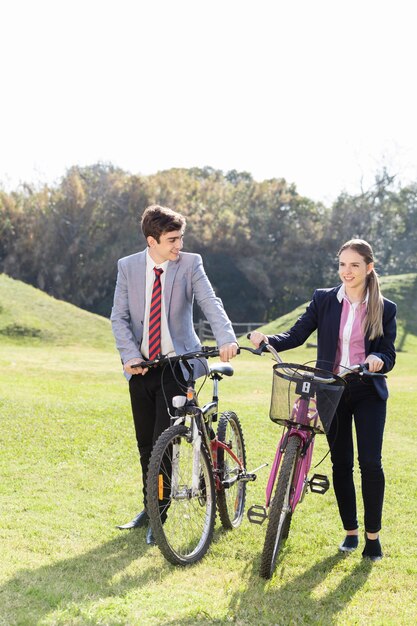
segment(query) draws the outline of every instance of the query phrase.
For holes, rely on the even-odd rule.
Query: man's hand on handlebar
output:
[[[219,349],[219,354],[221,361],[226,362],[231,361],[229,360],[233,358],[237,355],[238,347],[237,343],[233,342],[234,343],[229,343],[222,345]]]
[[[259,348],[260,344],[263,343],[268,344],[268,340],[267,336],[262,333],[258,331],[252,331],[248,336],[248,337],[253,345],[257,348]]]
[[[134,367],[133,369],[132,365],[136,365],[143,363],[143,359],[141,358],[133,358],[124,363],[124,371],[128,374],[133,375],[142,374],[140,375],[145,375],[148,371],[149,368],[145,367]]]

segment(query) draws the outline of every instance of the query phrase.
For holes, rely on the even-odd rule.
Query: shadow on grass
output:
[[[110,598],[124,597],[131,589],[138,589],[156,580],[163,581],[164,577],[171,574],[174,568],[167,561],[161,569],[159,558],[157,566],[144,557],[150,548],[145,542],[146,528],[119,533],[114,539],[82,554],[39,567],[21,569],[16,574],[0,587],[0,625],[14,625],[25,626],[41,624],[53,611],[71,609],[71,619],[77,614],[76,606],[80,606],[86,601],[92,603]],[[217,527],[214,532],[212,543],[216,542],[228,531]],[[129,571],[129,567],[134,561],[142,559],[140,571]],[[122,617],[119,624],[124,623]]]
[[[373,565],[369,560],[361,559],[352,569],[339,573],[341,579],[333,589],[329,590],[326,584],[326,579],[332,571],[347,556],[336,554],[317,562],[311,568],[289,581],[280,583],[285,576],[285,563],[281,563],[273,579],[267,582],[258,575],[259,560],[247,566],[245,575],[246,585],[233,594],[230,601],[227,617],[217,619],[206,613],[181,620],[181,626],[195,626],[201,624],[217,624],[234,623],[247,626],[257,624],[264,626],[282,626],[308,624],[332,625],[336,623],[336,617],[352,600],[355,595],[365,584]],[[159,626],[172,626],[176,621],[167,620]]]
[[[22,569],[12,578],[0,587],[0,623],[8,624],[38,624],[50,613],[59,608],[81,604],[86,598],[90,602],[96,600],[121,596],[133,588],[139,588],[153,580],[157,575],[160,580],[170,568],[163,569],[148,565],[145,560],[140,572],[135,574],[125,571],[131,563],[144,556],[149,548],[145,542],[145,529],[121,534],[114,539],[93,549],[75,557],[62,560],[56,563],[32,569]]]
[[[275,575],[271,581],[262,580],[260,588],[258,569],[259,563],[252,564],[248,585],[244,593],[235,594],[230,603],[230,613],[246,624],[250,624],[257,614],[259,622],[263,624],[334,624],[336,615],[342,611],[366,582],[373,565],[369,560],[361,560],[353,568],[340,573],[340,581],[330,591],[325,581],[335,567],[348,557],[338,553],[317,562],[310,568],[291,580],[279,583],[285,579],[285,561],[278,565]]]

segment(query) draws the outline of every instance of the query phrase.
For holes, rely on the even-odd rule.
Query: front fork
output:
[[[266,489],[266,509],[270,504],[274,487],[282,457],[290,437],[295,436],[299,437],[302,442],[302,447],[301,451],[302,459],[297,468],[297,474],[295,477],[296,489],[292,499],[292,510],[303,497],[307,483],[307,475],[310,469],[314,443],[314,435],[307,431],[301,430],[294,431],[290,429],[283,434],[279,443],[272,466]]]
[[[195,418],[195,413],[181,413],[175,417],[173,425],[185,425],[187,417],[190,421],[189,430],[189,435],[188,439],[193,448],[193,463],[191,487],[191,493],[188,494],[188,497],[194,497],[199,494],[201,489],[200,478],[200,456],[202,437]],[[171,490],[171,497],[175,498],[179,491],[179,468],[180,444],[174,442],[173,446],[172,461]]]
[[[201,444],[202,438],[196,423],[196,419],[192,419],[191,427],[192,431],[191,438],[192,436],[193,454],[193,462],[192,485],[192,491],[191,496],[194,497],[197,495],[200,489],[200,456]]]

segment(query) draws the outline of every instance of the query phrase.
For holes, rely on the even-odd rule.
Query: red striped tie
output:
[[[152,294],[150,310],[149,325],[149,360],[153,360],[160,354],[161,348],[161,300],[162,296],[161,279],[162,269],[154,267],[155,277]]]

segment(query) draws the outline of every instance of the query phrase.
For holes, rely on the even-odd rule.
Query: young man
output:
[[[221,301],[215,294],[204,270],[201,255],[181,252],[186,222],[182,215],[168,208],[152,205],[144,211],[141,222],[142,231],[147,241],[146,250],[118,260],[118,273],[111,318],[113,331],[129,386],[133,417],[142,470],[144,502],[145,508],[130,522],[118,528],[125,529],[141,527],[149,524],[146,510],[146,476],[152,448],[157,438],[170,425],[166,402],[173,413],[172,398],[182,393],[177,381],[185,382],[179,365],[172,374],[169,368],[164,369],[162,390],[161,378],[162,368],[131,367],[159,354],[179,354],[200,349],[201,345],[194,330],[192,310],[194,297],[210,324],[220,350],[221,361],[228,361],[237,354],[237,345],[231,322],[226,314]],[[205,373],[204,363],[196,362],[194,371],[197,378]],[[155,543],[149,526],[146,538],[148,544]]]

